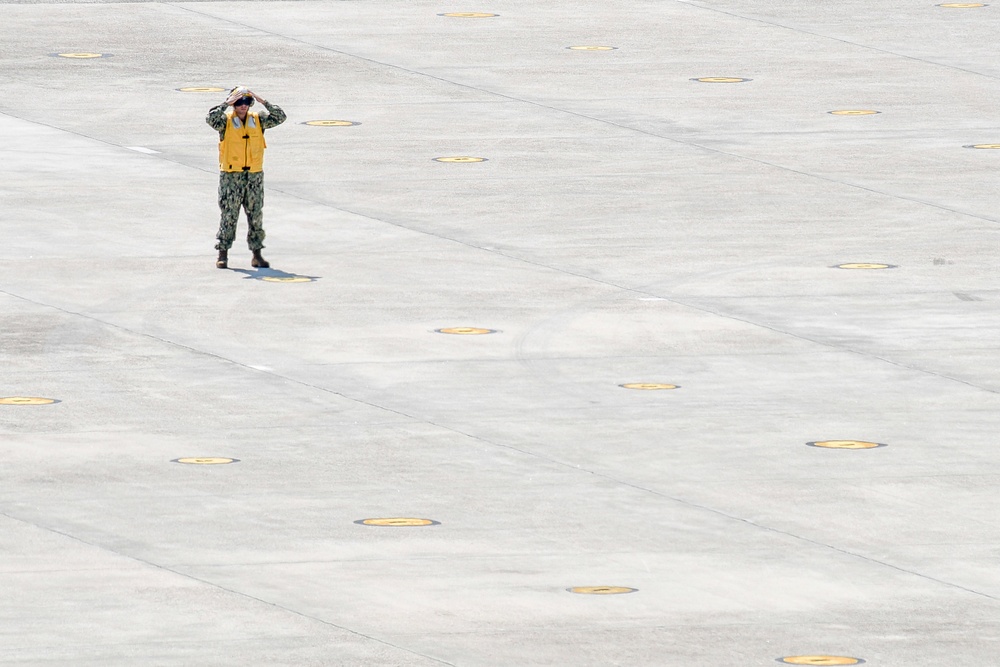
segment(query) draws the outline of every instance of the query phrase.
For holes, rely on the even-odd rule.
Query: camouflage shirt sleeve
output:
[[[225,102],[212,108],[206,117],[206,123],[219,132],[221,142],[223,140],[227,123],[226,110],[228,106]]]
[[[261,124],[263,129],[267,129],[279,125],[285,121],[287,117],[284,111],[277,105],[265,102],[264,105],[267,110],[267,114],[260,114]]]

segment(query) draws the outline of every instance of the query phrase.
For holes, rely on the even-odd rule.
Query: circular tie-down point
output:
[[[68,52],[66,53],[52,53],[51,56],[73,59],[90,59],[108,57],[112,54],[102,53],[80,52]]]
[[[805,443],[809,446],[821,448],[840,449],[871,449],[889,446],[886,444],[866,441],[846,440],[828,440],[826,441],[813,441]]]
[[[637,390],[670,390],[679,388],[679,385],[660,383],[626,383],[618,385],[623,388]]]
[[[945,3],[943,4],[939,4],[936,6],[947,8],[977,8],[989,6],[987,4],[981,3]]]
[[[703,77],[701,78],[694,78],[690,80],[692,81],[708,83],[736,83],[753,81],[749,78],[727,77]]]
[[[487,161],[487,158],[468,156],[450,156],[448,157],[438,157],[433,159],[434,161],[448,163],[475,163]]]
[[[419,527],[436,525],[440,525],[440,522],[434,520],[422,518],[392,517],[394,518],[373,518],[358,520],[353,523],[361,525],[384,527]]]
[[[867,110],[857,109],[855,110],[834,110],[827,112],[828,114],[842,116],[850,116],[873,115],[880,114],[881,112],[874,110]]]
[[[846,263],[837,265],[830,268],[835,268],[849,270],[873,270],[892,269],[897,268],[897,266],[888,264],[878,263]]]
[[[315,279],[305,276],[266,276],[259,279],[267,282],[288,283],[298,283],[313,282]]]
[[[344,120],[312,120],[301,123],[308,126],[331,127],[341,127],[356,126],[362,124],[359,122]]]
[[[56,399],[41,397],[9,396],[11,397],[0,397],[0,405],[49,405],[61,402]]]
[[[618,47],[609,46],[591,45],[582,45],[578,46],[573,46],[565,47],[569,50],[586,51],[604,51],[617,50]]]
[[[448,13],[440,13],[439,16],[461,18],[483,18],[498,17],[500,14],[479,12],[452,12]]]
[[[226,90],[225,88],[208,86],[204,87],[199,87],[185,87],[174,89],[180,92],[192,93],[223,92]]]
[[[196,465],[221,465],[239,462],[239,459],[223,457],[185,457],[171,460],[171,462]]]
[[[458,335],[483,335],[496,333],[498,330],[472,327],[453,327],[449,328],[435,329],[435,333]]]
[[[638,589],[628,587],[614,586],[585,586],[581,587],[573,587],[565,589],[569,592],[578,594],[595,595],[608,595],[625,594],[637,592]]]
[[[778,663],[797,665],[823,665],[827,666],[842,665],[855,665],[864,663],[864,659],[842,656],[814,655],[806,655],[804,656],[792,656],[775,659]]]
[[[1000,144],[975,144],[973,145],[967,145],[963,146],[964,148],[977,149],[1000,149]]]

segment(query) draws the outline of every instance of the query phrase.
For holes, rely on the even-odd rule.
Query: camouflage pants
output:
[[[265,234],[262,223],[262,213],[264,193],[263,184],[263,172],[253,172],[220,172],[218,201],[221,212],[220,226],[217,236],[216,250],[228,250],[234,242],[239,214],[241,207],[245,210],[248,222],[247,243],[251,251],[263,248]]]

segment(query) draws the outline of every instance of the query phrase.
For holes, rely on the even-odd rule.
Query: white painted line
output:
[[[162,152],[151,149],[143,147],[137,146],[132,146],[130,147],[126,147],[127,149],[142,153],[149,154],[159,154]]]

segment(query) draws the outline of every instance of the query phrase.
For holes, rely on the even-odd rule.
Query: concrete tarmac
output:
[[[571,666],[764,667],[772,664],[975,667],[1000,663],[1000,384],[998,4],[914,1],[687,0],[114,2],[0,1],[0,639],[0,666]],[[286,110],[288,122],[266,132],[266,270],[251,269],[242,219],[228,270],[215,269],[217,138],[203,117],[240,83]]]

